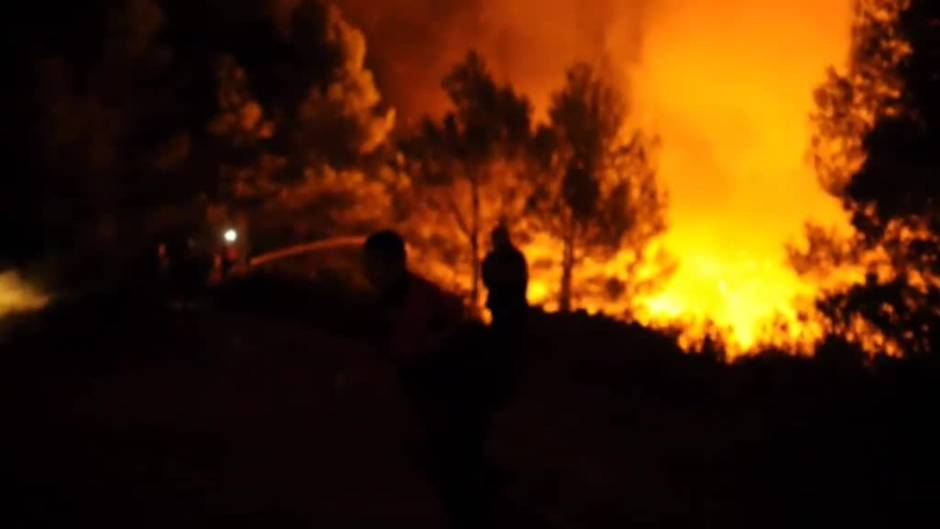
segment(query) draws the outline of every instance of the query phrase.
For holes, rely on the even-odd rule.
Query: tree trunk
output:
[[[471,188],[471,207],[470,236],[472,271],[471,300],[472,306],[477,306],[479,302],[480,282],[481,266],[479,233],[480,231],[480,209],[479,182],[477,178],[473,178],[470,182]]]
[[[563,254],[561,286],[559,304],[560,312],[570,312],[572,309],[572,293],[573,271],[575,263],[575,243],[574,230],[573,227],[565,238]]]

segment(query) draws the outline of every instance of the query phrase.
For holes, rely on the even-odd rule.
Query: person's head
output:
[[[499,224],[491,233],[491,241],[494,249],[503,249],[512,246],[511,236],[507,227],[505,224]]]
[[[401,282],[407,273],[407,257],[405,243],[399,234],[390,230],[375,233],[366,240],[363,249],[363,261],[366,277],[372,286],[381,293],[387,292]]]

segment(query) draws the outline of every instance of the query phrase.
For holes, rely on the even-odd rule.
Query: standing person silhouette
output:
[[[363,249],[363,262],[366,275],[374,290],[383,316],[383,334],[380,347],[397,368],[401,388],[414,411],[424,434],[420,451],[416,454],[419,464],[438,485],[445,509],[454,527],[487,527],[490,514],[486,477],[485,445],[489,412],[487,405],[482,401],[480,388],[487,382],[480,379],[479,356],[481,341],[475,337],[474,325],[468,325],[460,299],[446,293],[428,281],[408,271],[406,248],[401,236],[391,231],[383,231],[370,236]]]
[[[492,323],[489,329],[485,351],[481,358],[482,369],[478,378],[485,383],[487,389],[482,400],[485,412],[482,435],[488,439],[491,419],[512,397],[519,377],[522,372],[529,305],[527,300],[528,268],[525,256],[513,243],[507,226],[502,222],[491,233],[492,248],[482,263],[482,274],[487,293],[486,305],[492,315]],[[490,480],[502,481],[508,476],[496,469],[489,468]],[[502,485],[495,482],[486,485],[491,502],[497,498],[495,489]]]
[[[517,377],[521,370],[529,307],[527,300],[528,270],[525,255],[513,244],[508,228],[502,223],[491,232],[492,249],[483,262],[483,280],[488,292],[486,304],[492,316],[492,323],[489,333],[487,351],[484,361],[485,367],[485,378],[490,389],[487,399],[493,413],[508,401],[513,392]]]
[[[508,228],[502,223],[491,232],[492,250],[483,261],[483,280],[488,292],[486,304],[492,315],[494,331],[503,332],[513,332],[523,325],[528,306],[527,298],[528,272],[526,259],[523,253],[516,248],[512,241]]]

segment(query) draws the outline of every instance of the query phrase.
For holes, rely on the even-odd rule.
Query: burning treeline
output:
[[[889,164],[889,144],[935,164],[918,146],[935,138],[934,104],[921,71],[910,70],[912,56],[929,72],[932,42],[920,33],[938,18],[928,3],[879,0],[654,2],[493,1],[427,2],[343,0],[333,7],[314,0],[217,1],[128,0],[82,11],[105,36],[92,45],[75,44],[88,35],[56,34],[35,55],[40,131],[50,205],[43,220],[50,235],[91,247],[121,246],[189,217],[196,223],[246,225],[256,250],[394,225],[408,235],[420,270],[477,302],[481,296],[478,271],[490,228],[506,221],[528,256],[532,270],[531,301],[554,310],[586,309],[659,326],[681,327],[690,349],[707,335],[725,342],[733,352],[772,346],[803,351],[828,332],[864,342],[873,349],[909,352],[935,349],[936,251],[926,251],[937,232],[936,207],[929,192],[912,199],[929,170]],[[885,193],[883,182],[906,170],[907,186]]]

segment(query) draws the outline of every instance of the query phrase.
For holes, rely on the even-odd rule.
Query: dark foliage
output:
[[[940,168],[940,115],[938,111],[940,68],[940,41],[937,36],[940,19],[937,2],[916,0],[906,3],[895,18],[878,17],[879,1],[858,1],[859,18],[854,35],[852,60],[847,77],[832,77],[816,96],[822,108],[817,120],[822,138],[852,143],[852,137],[860,137],[865,161],[841,185],[831,187],[843,201],[860,236],[853,249],[845,252],[840,241],[818,244],[815,256],[831,265],[844,258],[865,259],[866,255],[883,255],[872,260],[867,282],[827,296],[818,305],[833,323],[833,331],[847,335],[862,321],[891,342],[898,349],[910,355],[935,354],[940,348],[937,338],[940,327],[940,260],[937,253],[940,240],[940,203],[937,197]],[[858,116],[875,116],[869,127]],[[898,90],[888,90],[890,97],[882,94],[895,83]],[[821,168],[823,179],[833,177]]]

